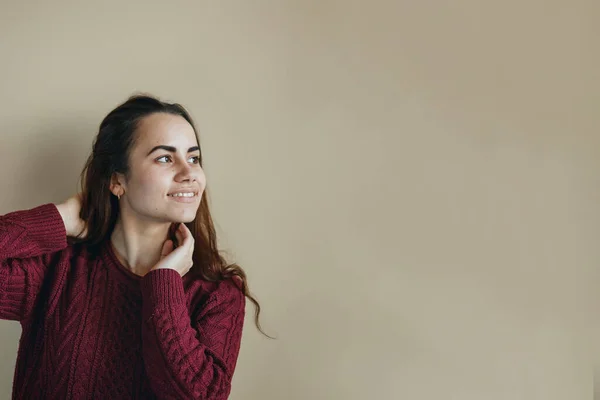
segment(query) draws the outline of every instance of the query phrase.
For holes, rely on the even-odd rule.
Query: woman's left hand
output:
[[[193,264],[192,254],[193,255],[195,241],[190,231],[184,223],[180,223],[175,232],[179,245],[175,250],[173,241],[169,239],[164,242],[161,253],[161,259],[151,270],[162,269],[172,269],[177,271],[183,277],[191,268]]]

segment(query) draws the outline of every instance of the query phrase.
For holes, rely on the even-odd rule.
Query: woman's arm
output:
[[[203,310],[192,319],[188,310],[182,279],[177,271],[170,269],[160,269],[149,272],[142,280],[143,324],[142,331],[143,355],[151,386],[158,399],[187,399],[226,400],[231,390],[231,382],[239,352],[245,312],[245,296],[233,281],[222,281],[217,288],[210,296]]]
[[[16,211],[0,217],[0,319],[21,320],[27,315],[42,284],[51,253],[67,248],[67,238],[64,222],[55,204],[48,203],[28,210]]]

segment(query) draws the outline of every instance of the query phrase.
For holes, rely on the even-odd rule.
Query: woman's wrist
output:
[[[67,235],[67,236],[71,236],[70,222],[69,221],[67,215],[68,217],[68,212],[67,212],[65,204],[61,203],[59,204],[55,204],[56,207],[63,221]]]

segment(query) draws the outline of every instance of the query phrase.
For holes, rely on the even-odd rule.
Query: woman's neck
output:
[[[136,275],[143,276],[151,270],[160,259],[161,251],[164,243],[167,239],[171,223],[158,223],[120,216],[116,224],[110,239],[118,259],[123,265]]]

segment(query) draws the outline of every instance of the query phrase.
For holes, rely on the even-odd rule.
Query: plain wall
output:
[[[246,269],[252,289],[263,305],[263,326],[276,340],[263,338],[252,325],[253,310],[250,304],[231,400],[377,399],[538,400],[589,399],[593,393],[593,366],[600,356],[596,338],[600,330],[594,311],[598,303],[599,221],[599,89],[598,2],[589,0],[427,1],[109,1],[0,2],[0,213],[61,201],[72,194],[102,117],[134,92],[143,91],[186,105],[199,125],[212,208],[223,250]],[[0,323],[0,398],[9,398],[20,328],[16,322]]]

